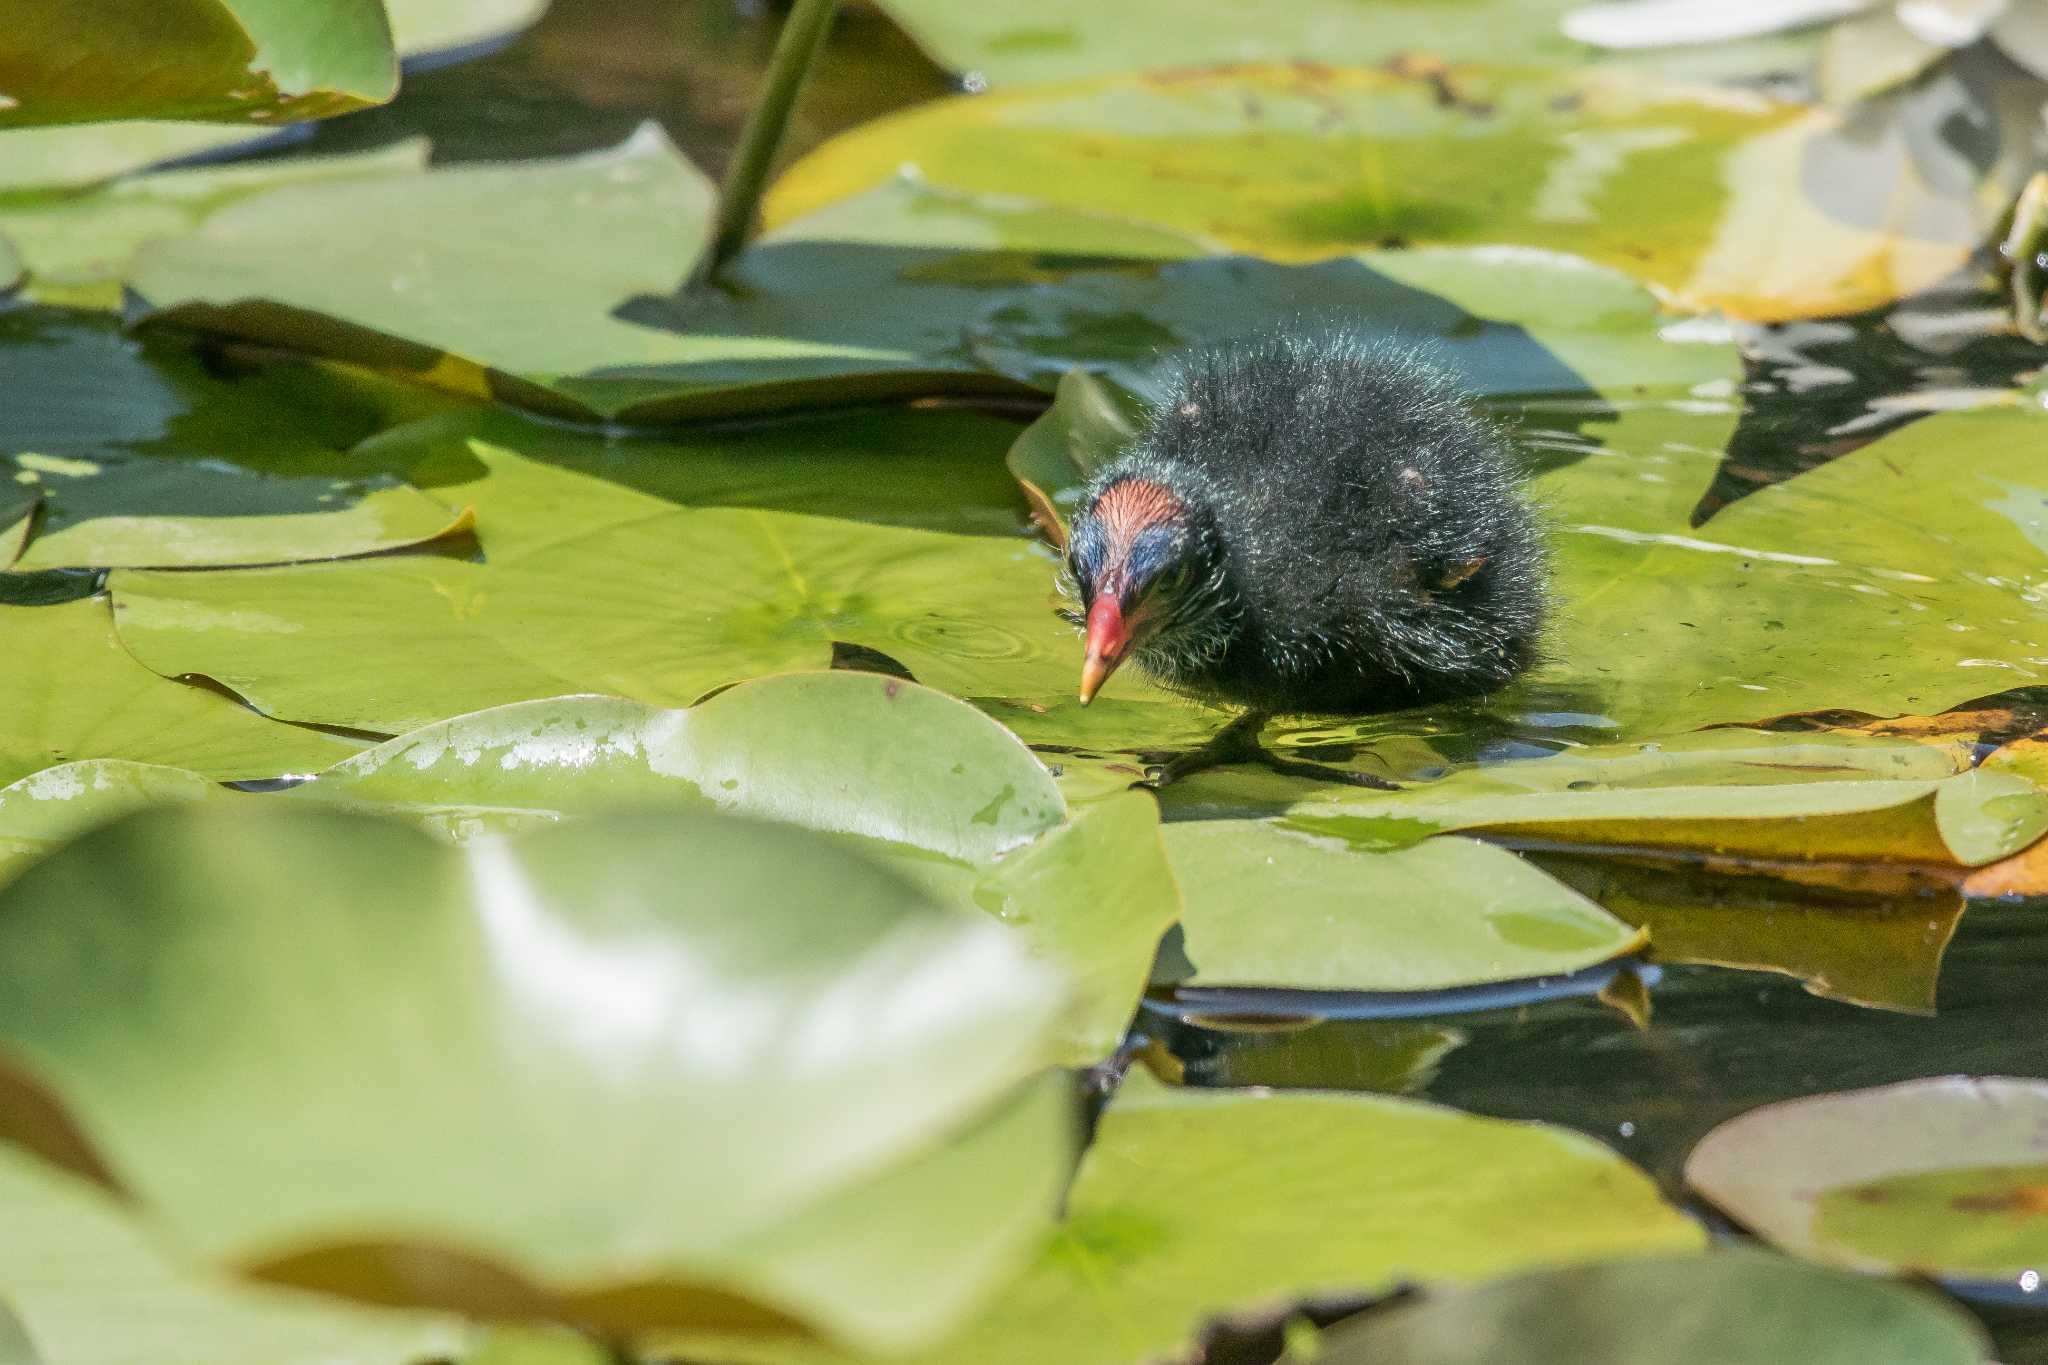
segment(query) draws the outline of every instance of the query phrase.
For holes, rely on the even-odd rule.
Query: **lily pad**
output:
[[[2039,1195],[2048,1176],[2048,1084],[2032,1079],[1946,1077],[1783,1102],[1751,1111],[1720,1126],[1700,1142],[1686,1162],[1686,1181],[1727,1213],[1776,1245],[1801,1257],[1860,1270],[1935,1276],[1963,1290],[2022,1300],[2035,1289],[2048,1254],[2048,1224]]]
[[[1130,1365],[1177,1356],[1206,1320],[1297,1299],[1377,1296],[1402,1285],[1478,1279],[1524,1267],[1700,1247],[1699,1227],[1659,1199],[1649,1179],[1590,1139],[1559,1129],[1480,1118],[1413,1101],[1335,1093],[1171,1090],[1134,1070],[1108,1108],[1067,1198],[1065,1220],[1035,1266],[994,1300],[977,1323],[938,1346],[905,1358],[916,1365]],[[670,1343],[687,1356],[742,1365],[839,1365],[857,1358],[813,1348],[685,1339]]]
[[[138,170],[191,157],[249,150],[280,135],[274,132],[221,124],[147,120],[0,129],[0,187],[9,192],[26,191],[54,192],[88,188]]]
[[[474,453],[487,477],[459,489],[476,511],[485,564],[413,555],[220,576],[117,571],[113,579],[125,644],[160,673],[210,676],[271,716],[391,733],[508,702],[593,690],[667,706],[688,705],[721,685],[764,674],[825,666],[835,641],[864,645],[902,661],[919,681],[992,708],[1026,740],[1058,732],[1076,703],[1073,630],[1053,615],[1053,559],[1023,539],[945,535],[822,518],[734,508],[680,508],[618,486],[479,445]],[[1213,715],[1147,687],[1089,717],[1133,744],[1186,731],[1189,717]]]
[[[394,45],[407,60],[408,69],[419,57],[441,57],[509,38],[536,23],[548,8],[549,0],[386,0]]]
[[[366,553],[406,546],[464,529],[459,509],[421,495],[383,467],[349,457],[350,446],[388,424],[447,407],[447,400],[372,375],[298,362],[247,368],[210,364],[181,347],[134,341],[105,315],[25,308],[0,319],[0,379],[16,397],[0,420],[0,473],[9,488],[38,497],[41,508],[21,568],[95,567],[113,564],[208,567]]]
[[[1503,836],[1559,844],[1790,861],[1869,860],[1968,868],[2026,848],[2048,829],[2048,797],[2022,778],[1980,771],[1916,779],[1862,777],[1887,756],[1908,767],[1939,764],[1940,754],[1906,745],[1866,757],[1851,743],[1766,745],[1746,736],[1748,745],[1664,752],[1597,751],[1460,770],[1440,780],[1394,792],[1344,791],[1300,801],[1287,818],[1303,827],[1384,847],[1445,830],[1486,830]],[[1740,783],[1741,765],[1763,770],[1775,761],[1783,765],[1775,781]],[[1687,769],[1708,779],[1707,785],[1686,784]],[[1801,774],[1802,758],[1814,766]]]
[[[1570,973],[1640,949],[1645,936],[1510,853],[1463,838],[1434,840],[1409,849],[1374,854],[1256,820],[1175,822],[1164,827],[1168,851],[1185,896],[1185,952],[1197,971],[1187,985],[1347,991],[1421,991]]]
[[[431,1359],[464,1359],[475,1334],[465,1322],[443,1315],[379,1310],[315,1301],[302,1294],[229,1282],[180,1264],[116,1197],[11,1145],[0,1144],[0,1207],[7,1208],[10,1236],[0,1240],[0,1296],[12,1303],[42,1354],[29,1360],[39,1365],[405,1365]],[[0,1332],[0,1361],[20,1365],[7,1352]]]
[[[15,126],[141,118],[258,122],[323,117],[387,101],[397,92],[398,68],[381,0],[165,0],[143,7],[50,7],[25,4],[9,17],[0,51],[0,85],[9,96],[0,125]]]
[[[1652,1258],[1533,1273],[1487,1284],[1437,1291],[1324,1334],[1314,1359],[1324,1365],[1466,1365],[1474,1361],[1511,1359],[1522,1365],[1639,1365],[1647,1361],[1683,1361],[1690,1365],[1776,1365],[1794,1359],[1816,1365],[1922,1365],[1980,1365],[1991,1345],[1973,1320],[1929,1293],[1742,1250],[1722,1250],[1703,1255]]]
[[[7,641],[8,668],[0,676],[0,778],[10,782],[42,769],[80,759],[114,758],[186,768],[213,779],[252,779],[320,769],[361,747],[359,741],[267,720],[219,693],[162,678],[136,663],[115,637],[106,599],[90,598],[53,606],[0,608],[0,637]]]
[[[464,505],[488,470],[471,451],[473,440],[518,452],[522,457],[677,505],[746,507],[975,535],[1013,535],[1022,523],[1016,491],[994,457],[1017,431],[1014,422],[969,411],[872,407],[650,433],[596,432],[578,429],[499,406],[471,406],[393,427],[364,441],[349,453],[349,465],[399,478],[450,505]],[[490,495],[492,549],[501,548],[509,535],[552,538],[584,515],[580,502],[515,512]],[[653,512],[654,502],[635,503]]]
[[[813,1322],[863,1345],[899,1349],[943,1329],[1035,1239],[1067,1166],[1070,1122],[1055,1091],[1014,1088],[1032,1068],[1060,997],[1057,978],[1026,960],[1009,934],[981,917],[939,906],[881,867],[804,831],[685,811],[594,819],[451,851],[400,824],[254,802],[231,811],[154,810],[88,835],[0,891],[0,1040],[55,1093],[106,1166],[192,1252],[263,1278],[386,1302],[578,1321],[623,1331],[658,1325]],[[614,1158],[587,1162],[594,1134]]]
[[[1458,62],[1497,58],[1558,63],[1593,55],[1566,36],[1560,21],[1578,0],[1467,0],[1454,6],[1411,0],[1362,6],[1345,0],[1242,0],[1192,11],[1169,0],[1131,0],[1110,11],[1082,0],[1052,0],[1024,12],[948,4],[943,0],[885,0],[884,7],[944,66],[1001,89],[1148,68],[1284,61],[1361,67],[1394,58],[1423,62]],[[1790,69],[1802,64],[1806,45],[1798,39],[1777,38],[1698,49],[1667,49],[1655,55],[1658,68],[1696,70],[1701,76]]]
[[[37,301],[120,310],[120,281],[129,273],[136,250],[146,241],[189,233],[205,216],[251,194],[293,183],[384,176],[425,167],[428,149],[424,139],[409,139],[391,146],[353,155],[269,159],[246,164],[204,165],[122,177],[84,192],[14,197],[0,203],[0,236],[13,246],[30,275],[29,292]],[[37,134],[0,133],[0,158],[4,158],[9,138]]]
[[[186,769],[115,759],[91,759],[45,768],[0,788],[0,883],[10,878],[21,868],[89,828],[146,806],[176,802],[199,802],[234,799],[229,790]]]
[[[130,280],[142,315],[370,363],[464,392],[487,393],[555,414],[653,422],[962,388],[1013,392],[1017,386],[977,373],[957,354],[963,314],[983,304],[988,284],[937,279],[914,289],[919,268],[950,260],[955,251],[799,239],[761,244],[739,262],[718,291],[677,296],[707,238],[712,187],[651,124],[613,151],[553,162],[454,168],[367,184],[295,186],[242,201],[211,217],[194,234],[146,247]],[[487,257],[462,244],[486,237],[494,244]],[[324,263],[316,272],[303,268],[310,250]]]
[[[680,804],[773,818],[858,839],[862,848],[944,900],[994,915],[1073,982],[1049,1056],[1061,1064],[1092,1064],[1116,1049],[1145,985],[1159,940],[1180,914],[1180,899],[1160,845],[1155,804],[1140,792],[1105,800],[1072,817],[1042,764],[1000,726],[961,703],[896,679],[857,673],[815,673],[743,682],[684,712],[606,698],[568,698],[512,705],[430,726],[364,752],[293,791],[291,799],[329,801],[406,815],[459,840],[625,804]]]
[[[792,167],[765,205],[771,226],[802,216],[914,166],[932,184],[969,194],[1008,195],[1200,233],[1235,249],[1280,260],[1310,260],[1381,244],[1505,242],[1576,253],[1643,279],[1680,307],[1763,320],[1852,312],[1900,297],[1957,269],[1993,223],[1984,205],[2004,198],[1922,178],[1904,142],[1867,151],[1850,192],[1896,184],[1896,196],[1841,207],[1816,202],[1796,166],[1809,149],[1861,146],[1838,134],[1839,114],[1721,87],[1667,83],[1608,70],[1411,64],[1355,69],[1303,62],[1133,73],[938,102],[846,132]]]

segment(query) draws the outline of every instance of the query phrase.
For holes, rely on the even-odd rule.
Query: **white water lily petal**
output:
[[[1951,48],[1966,46],[1981,39],[2008,8],[2008,0],[1901,0],[1896,9],[1900,22],[1915,35],[1925,41]]]
[[[1822,40],[1815,62],[1814,82],[1824,102],[1845,105],[1913,79],[1950,50],[1916,36],[1890,11],[1881,10],[1849,18],[1832,26]]]
[[[2016,0],[1991,28],[1992,39],[2007,56],[2037,76],[2048,79],[2048,4],[2041,0]]]
[[[1631,3],[1614,3],[1588,6],[1566,13],[1561,24],[1566,35],[1578,41],[1609,48],[1637,48],[1715,42],[1748,37],[1828,21],[1869,9],[1876,0],[1728,0],[1708,5],[1695,0],[1635,0]]]

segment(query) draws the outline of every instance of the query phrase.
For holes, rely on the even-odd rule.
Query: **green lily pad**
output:
[[[1591,68],[1394,66],[1350,68],[1297,63],[1131,73],[931,103],[841,135],[791,168],[766,203],[769,224],[785,223],[914,167],[931,183],[959,193],[1016,196],[1205,235],[1231,248],[1280,260],[1307,261],[1382,244],[1504,242],[1576,253],[1641,278],[1678,306],[1763,320],[1856,312],[1929,285],[1958,267],[1993,224],[1985,205],[2005,198],[1916,178],[1903,141],[1855,177],[1856,186],[1899,178],[1905,204],[1879,204],[1881,216],[1813,201],[1796,170],[1801,157],[1839,133],[1839,114],[1720,87],[1678,84]]]
[[[512,705],[430,726],[363,752],[292,792],[293,800],[331,801],[407,815],[450,837],[465,839],[624,804],[679,804],[779,819],[823,832],[854,836],[863,849],[944,900],[988,912],[1013,929],[1032,954],[1057,967],[1073,983],[1049,1056],[1061,1064],[1092,1064],[1116,1049],[1145,985],[1159,940],[1180,914],[1180,899],[1159,840],[1156,806],[1142,792],[1109,798],[1072,817],[1042,764],[1010,734],[968,706],[914,684],[860,673],[817,673],[768,678],[735,686],[686,711],[671,711],[608,698],[568,698]]]
[[[0,417],[0,477],[5,487],[40,498],[41,510],[21,568],[92,567],[114,564],[207,567],[376,552],[416,543],[461,529],[460,500],[450,505],[422,496],[385,467],[349,456],[350,446],[383,426],[447,407],[447,400],[371,375],[297,362],[253,368],[213,367],[183,348],[127,338],[109,316],[26,308],[0,318],[0,379],[17,398]]]
[[[943,0],[885,0],[884,6],[940,64],[999,89],[1138,69],[1252,62],[1290,62],[1360,66],[1401,58],[1422,62],[1504,59],[1562,64],[1598,56],[1565,36],[1559,20],[1578,0],[1466,0],[1451,7],[1426,0],[1396,0],[1364,6],[1344,0],[1245,0],[1193,10],[1166,0],[1129,0],[1110,11],[1082,0],[1053,0],[1024,11],[947,4]],[[1809,41],[1794,36],[1661,51],[1647,59],[1631,54],[1631,63],[1718,76],[1802,67]]]
[[[1054,616],[1052,557],[1023,539],[956,536],[741,508],[681,508],[603,481],[477,446],[484,479],[435,491],[475,506],[485,564],[411,555],[222,576],[118,571],[112,579],[125,645],[165,675],[205,674],[272,716],[391,733],[512,701],[595,691],[676,707],[738,679],[826,665],[835,640],[875,648],[907,665],[919,681],[992,708],[1025,739],[1062,731],[1064,715],[1082,710],[1073,694],[1079,656],[1072,629]],[[1133,688],[1088,720],[1119,733],[1127,745],[1186,732],[1190,718],[1216,715],[1149,688]]]
[[[1476,393],[1590,396],[1585,381],[1518,328],[1474,317],[1444,299],[1392,280],[1359,260],[1345,259],[1292,268],[1236,257],[1165,263],[1151,272],[1076,273],[992,309],[968,329],[968,340],[981,363],[1041,388],[1052,388],[1067,369],[1080,364],[1145,397],[1157,397],[1160,368],[1174,350],[1229,339],[1278,324],[1331,326],[1419,346]]]
[[[42,1365],[42,1357],[35,1349],[18,1319],[4,1304],[0,1304],[0,1361],[7,1365]]]
[[[0,1239],[0,1296],[12,1303],[42,1354],[29,1359],[39,1365],[412,1365],[431,1359],[466,1359],[474,1333],[464,1322],[447,1316],[324,1303],[287,1291],[235,1284],[181,1265],[117,1198],[8,1144],[0,1144],[0,1207],[6,1208],[10,1235]],[[4,1332],[0,1332],[0,1361],[20,1365],[6,1354]]]
[[[1362,852],[1258,820],[1176,822],[1165,826],[1167,848],[1185,897],[1185,952],[1197,971],[1186,985],[1349,991],[1418,991],[1570,973],[1640,949],[1645,936],[1510,853],[1470,840],[1444,839],[1393,852]]]
[[[969,863],[993,860],[1064,823],[1066,806],[1042,765],[1013,737],[973,709],[929,689],[867,673],[792,674],[741,684],[687,710],[666,711],[635,702],[593,697],[531,702],[444,722],[365,750],[298,791],[305,796],[429,813],[450,833],[493,833],[492,819],[522,812],[549,819],[574,811],[651,801],[675,802],[788,822]]]
[[[524,458],[678,505],[747,507],[974,535],[1013,535],[1022,523],[1015,489],[994,457],[1016,432],[1015,423],[969,411],[872,407],[646,434],[597,433],[549,422],[503,406],[467,407],[390,428],[355,446],[349,463],[383,471],[450,505],[464,505],[488,470],[470,450],[473,440],[518,452]],[[493,493],[487,499],[494,550],[509,536],[555,538],[566,523],[583,520],[582,500],[562,507],[542,502],[515,511]]]
[[[547,9],[549,0],[386,0],[394,46],[407,57],[455,52],[516,34],[537,22]]]
[[[48,767],[81,759],[114,758],[186,768],[215,780],[263,778],[322,768],[362,746],[346,738],[269,721],[216,692],[162,678],[136,663],[115,637],[106,599],[92,598],[53,606],[0,608],[0,634],[8,643],[9,669],[0,679],[0,778],[9,782]]]
[[[272,159],[250,163],[201,166],[123,177],[81,193],[12,197],[0,202],[0,235],[14,247],[29,275],[30,297],[46,302],[120,310],[122,278],[130,271],[135,253],[145,241],[188,233],[209,214],[252,194],[288,184],[382,176],[425,169],[428,148],[424,139],[410,139],[385,148],[353,155]],[[9,138],[36,134],[0,133],[0,158],[4,158]]]
[[[1017,386],[980,373],[959,352],[960,324],[984,304],[990,283],[919,277],[959,252],[801,238],[761,243],[737,264],[720,290],[676,296],[706,240],[712,195],[708,182],[651,125],[613,151],[555,162],[457,168],[350,185],[299,185],[243,200],[210,217],[192,234],[145,247],[130,279],[142,315],[369,363],[463,392],[488,393],[554,414],[649,423],[962,388],[1014,392]],[[1032,279],[1029,261],[1007,265],[1010,281]],[[462,244],[488,236],[494,245],[487,257]],[[303,268],[310,251],[324,263],[316,272]]]
[[[1439,780],[1392,792],[1337,790],[1295,803],[1287,817],[1298,826],[1386,847],[1447,830],[1478,830],[1551,843],[1796,861],[1857,860],[1912,862],[1952,867],[1977,866],[2025,848],[2048,830],[2048,797],[2020,776],[1980,771],[1936,777],[1949,761],[1940,751],[1912,744],[1775,743],[1751,733],[1723,731],[1700,737],[1720,743],[1596,750],[1459,770]],[[1931,773],[1923,778],[1868,776],[1888,765]]]
[[[0,882],[10,878],[20,869],[86,829],[146,806],[176,802],[198,802],[235,799],[227,789],[189,770],[117,759],[92,759],[45,768],[0,788]]]
[[[2048,1253],[2048,1223],[2040,1197],[2048,1161],[2048,1085],[2038,1080],[1956,1076],[1819,1096],[1763,1106],[1719,1126],[1686,1159],[1686,1182],[1733,1217],[1785,1251],[1851,1269],[1922,1274],[2020,1299],[2034,1290]]]
[[[1792,1359],[1819,1365],[1906,1365],[1981,1365],[1991,1345],[1974,1320],[1929,1293],[1742,1250],[1720,1250],[1709,1254],[1652,1258],[1533,1273],[1488,1284],[1437,1291],[1323,1334],[1314,1359],[1322,1365],[1467,1365],[1475,1361],[1511,1359],[1523,1365],[1640,1365],[1648,1361],[1682,1361],[1689,1365],[1776,1365]]]
[[[147,118],[256,122],[323,117],[387,101],[397,92],[398,68],[381,0],[163,0],[148,7],[61,7],[21,4],[7,16],[6,41],[0,48],[0,85],[9,96],[0,124],[15,126]]]
[[[940,1332],[1031,1245],[1052,1208],[1072,1139],[1058,1087],[1015,1089],[1039,1056],[1061,989],[994,923],[932,902],[882,867],[802,830],[686,811],[592,819],[453,851],[398,823],[254,802],[230,812],[150,811],[88,835],[0,891],[0,1040],[55,1093],[107,1167],[192,1252],[263,1278],[380,1301],[579,1321],[622,1331],[660,1325],[811,1322],[863,1345],[898,1349]],[[582,1161],[598,1134],[612,1159]]]
[[[1034,1267],[993,1300],[978,1322],[940,1345],[902,1359],[921,1365],[1134,1365],[1179,1355],[1206,1320],[1300,1298],[1373,1296],[1406,1284],[1471,1280],[1531,1266],[1700,1247],[1699,1227],[1660,1200],[1648,1178],[1590,1139],[1558,1129],[1479,1118],[1418,1102],[1343,1093],[1169,1090],[1134,1070],[1107,1110],[1067,1198],[1065,1221]],[[749,1365],[838,1365],[860,1358],[814,1348],[686,1339],[664,1343],[688,1357]]]
[[[18,191],[54,192],[83,189],[161,163],[249,146],[275,135],[262,130],[220,124],[146,120],[0,129],[0,186],[12,196]]]

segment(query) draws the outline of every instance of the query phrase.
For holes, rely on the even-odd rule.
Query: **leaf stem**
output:
[[[718,214],[712,241],[694,281],[701,284],[717,276],[736,257],[752,233],[771,164],[781,144],[796,101],[821,50],[836,9],[836,0],[794,0],[770,59],[760,97],[747,120],[721,190]]]

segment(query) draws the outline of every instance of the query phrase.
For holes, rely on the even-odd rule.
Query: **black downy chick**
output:
[[[1093,480],[1069,535],[1066,569],[1087,635],[1080,696],[1085,705],[1126,657],[1173,690],[1271,713],[1351,713],[1384,710],[1482,692],[1502,685],[1534,661],[1545,611],[1546,559],[1537,521],[1521,493],[1514,455],[1504,436],[1470,408],[1457,384],[1409,350],[1338,333],[1278,333],[1188,354],[1179,361],[1142,437]]]

